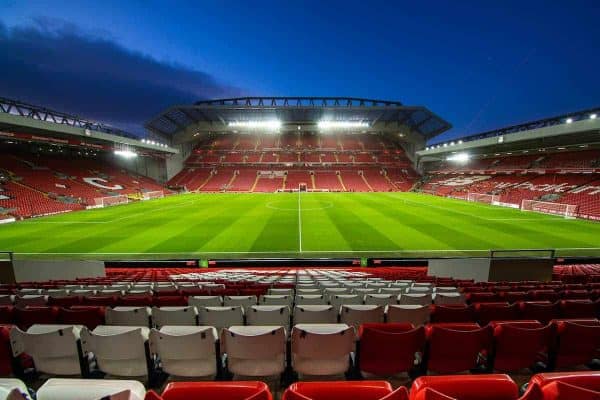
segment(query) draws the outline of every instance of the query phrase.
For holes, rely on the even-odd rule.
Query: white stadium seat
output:
[[[163,371],[171,375],[185,377],[214,377],[217,373],[216,343],[218,339],[218,334],[215,328],[206,326],[163,326],[160,330],[152,329],[149,336],[151,352],[159,357]]]
[[[318,294],[301,294],[296,296],[295,300],[295,304],[300,305],[326,305],[328,302],[324,295]]]
[[[294,324],[333,324],[337,323],[338,317],[338,310],[330,305],[296,305],[293,316]]]
[[[224,296],[223,300],[224,302],[224,306],[242,306],[244,310],[248,309],[251,306],[257,304],[257,297],[253,295],[251,296]]]
[[[464,304],[464,298],[462,294],[458,292],[437,292],[434,296],[434,303],[439,305],[448,304]]]
[[[342,305],[340,315],[340,322],[352,326],[357,330],[362,323],[383,323],[385,316],[385,307],[380,305]]]
[[[138,307],[123,306],[114,308],[107,307],[105,313],[106,325],[132,326],[149,327],[151,311],[149,307]]]
[[[92,400],[105,399],[117,394],[124,392],[128,393],[127,400],[143,400],[147,391],[141,382],[134,380],[84,379],[62,379],[54,378],[46,381],[37,391],[37,400]]]
[[[398,304],[403,305],[432,305],[432,295],[429,293],[406,293],[398,296]]]
[[[286,364],[286,332],[284,328],[279,326],[233,326],[228,329],[224,329],[222,335],[222,352],[227,354],[227,365],[230,372],[237,376],[264,377],[278,375],[284,372]]]
[[[406,322],[411,323],[415,326],[423,325],[429,322],[430,312],[430,306],[426,305],[389,305],[387,309],[387,323],[401,323]]]
[[[168,325],[197,325],[197,311],[195,307],[191,306],[176,306],[172,307],[152,307],[152,321],[155,326],[159,328]]]
[[[102,372],[112,375],[126,377],[141,377],[149,374],[145,345],[149,334],[149,328],[143,327],[111,326],[100,325],[91,333],[85,326],[81,331],[81,339],[83,350],[86,355],[92,353],[95,357],[98,367]]]
[[[198,307],[219,307],[223,305],[223,299],[219,296],[190,296],[188,299],[188,305]]]
[[[212,326],[216,328],[220,331],[221,329],[236,325],[244,325],[244,314],[241,306],[226,307],[202,307],[198,308],[199,325]]]
[[[381,305],[383,306],[391,304],[397,304],[397,296],[393,294],[387,293],[388,294],[380,293],[369,294],[365,295],[364,300],[365,305]]]
[[[79,354],[78,342],[80,338],[80,327],[65,325],[32,325],[26,333],[22,331],[17,327],[13,327],[10,332],[11,346],[15,357],[25,353],[32,357],[37,372],[54,375],[82,375],[81,364],[81,360]]]
[[[302,376],[336,376],[344,374],[350,367],[350,354],[355,351],[355,329],[344,324],[298,324],[293,328],[291,337],[292,359],[292,368]]]
[[[285,327],[289,333],[290,317],[290,308],[287,306],[266,306],[262,305],[260,306],[252,306],[246,310],[246,319],[248,325],[256,325],[279,326]]]

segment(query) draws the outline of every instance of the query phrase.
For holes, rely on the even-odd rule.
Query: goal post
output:
[[[105,207],[123,204],[127,204],[129,202],[129,198],[125,195],[118,195],[114,196],[109,196],[105,197],[95,198],[95,202],[97,207]]]
[[[569,204],[558,203],[530,200],[524,199],[526,200],[522,200],[521,207],[521,211],[531,211],[548,214],[560,215],[566,218],[576,218],[578,206]]]
[[[150,191],[146,192],[143,192],[142,195],[142,199],[145,200],[155,199],[164,197],[164,191]]]
[[[479,193],[469,192],[467,196],[467,200],[473,202],[479,202],[491,204],[500,202],[500,196],[498,195],[485,194]]]

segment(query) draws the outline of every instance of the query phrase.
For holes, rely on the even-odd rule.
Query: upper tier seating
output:
[[[214,135],[201,140],[187,160],[184,169],[169,181],[170,186],[185,187],[191,191],[229,191],[272,192],[278,190],[297,190],[300,183],[305,183],[310,190],[353,191],[361,192],[409,190],[413,185],[417,175],[412,169],[411,162],[401,148],[384,138],[369,134],[353,134],[321,135],[299,132],[279,136],[238,134]],[[227,177],[212,175],[207,171],[227,172]],[[268,171],[272,172],[276,177],[265,175]],[[237,171],[235,179],[231,179],[233,171]],[[340,179],[335,172],[340,170]]]

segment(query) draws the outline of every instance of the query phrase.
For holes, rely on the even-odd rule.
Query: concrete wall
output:
[[[13,260],[13,268],[16,282],[33,281],[62,280],[72,280],[78,278],[105,277],[105,270],[103,261],[67,261],[45,260]]]
[[[428,275],[442,277],[451,277],[461,279],[473,279],[477,282],[482,281],[487,281],[490,273],[490,258],[470,258],[466,259],[429,259]]]
[[[184,163],[191,153],[193,149],[192,143],[183,143],[178,146],[180,153],[171,156],[166,159],[166,172],[167,180],[170,180],[172,178],[183,169]]]

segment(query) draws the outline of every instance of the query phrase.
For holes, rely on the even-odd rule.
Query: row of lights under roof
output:
[[[149,140],[150,139],[141,139],[141,142],[144,144],[161,147],[166,148],[169,146],[166,144],[161,143]]]
[[[591,119],[593,120],[597,118],[598,117],[596,113],[593,113],[589,115],[589,119]],[[570,124],[574,122],[573,118],[570,117],[565,120],[565,123]]]
[[[426,147],[425,150],[432,150],[437,149],[443,147],[454,146],[456,143],[454,142],[448,142],[450,143],[445,143]],[[593,113],[589,115],[589,119],[590,119],[594,120],[599,116],[595,113]],[[574,122],[573,118],[570,117],[565,120],[565,124],[570,124]],[[457,143],[462,145],[463,141],[461,140],[460,139]]]
[[[457,142],[452,141],[452,142],[441,144],[429,146],[424,149],[426,150],[432,150],[444,147],[453,146],[463,144],[463,142],[462,140],[458,140]]]

